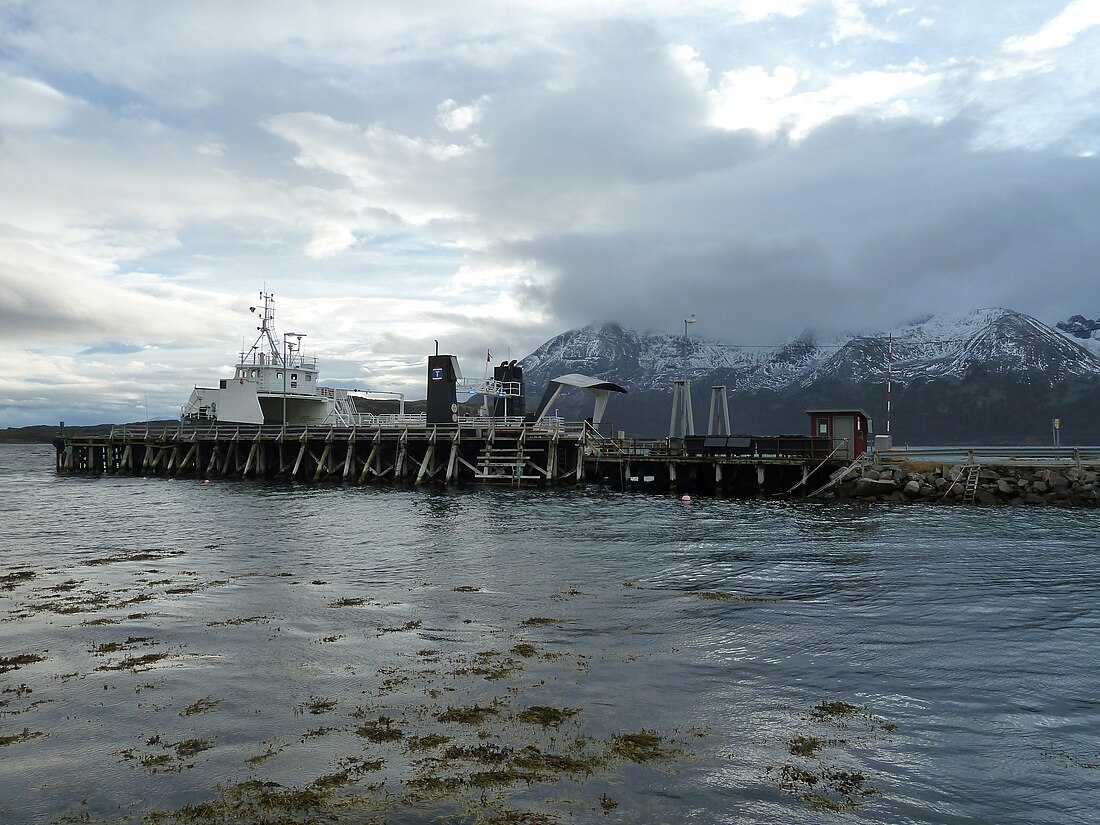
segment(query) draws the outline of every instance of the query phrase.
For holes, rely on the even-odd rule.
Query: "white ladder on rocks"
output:
[[[966,467],[967,474],[965,483],[963,499],[965,503],[973,504],[975,500],[978,487],[981,465],[977,464],[971,464]]]

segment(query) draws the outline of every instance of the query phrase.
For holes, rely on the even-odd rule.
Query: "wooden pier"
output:
[[[598,482],[620,490],[687,493],[740,497],[806,493],[846,462],[834,460],[832,440],[807,437],[723,437],[718,439],[644,440],[605,438],[587,423],[502,421],[483,419],[479,424],[429,425],[379,425],[374,427],[314,428],[222,424],[208,426],[180,425],[151,428],[117,427],[100,436],[60,436],[55,440],[57,473],[215,479],[278,479],[312,482],[466,485],[489,484],[542,487]]]

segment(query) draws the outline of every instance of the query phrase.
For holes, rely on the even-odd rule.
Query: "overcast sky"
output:
[[[486,349],[516,359],[565,329],[609,320],[646,330],[682,331],[687,314],[699,316],[692,334],[735,343],[773,343],[807,329],[868,331],[927,314],[1003,305],[1053,323],[1075,313],[1098,316],[1097,264],[1100,254],[1100,0],[1006,0],[954,3],[913,0],[594,0],[439,2],[147,2],[0,0],[0,337],[0,425],[139,420],[176,414],[194,386],[222,378],[256,325],[247,310],[264,287],[276,295],[278,329],[308,333],[306,352],[319,357],[323,380],[423,396],[425,361],[436,340],[479,376]]]

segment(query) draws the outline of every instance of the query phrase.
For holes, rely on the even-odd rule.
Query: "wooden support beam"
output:
[[[331,450],[331,441],[326,441],[325,445],[320,458],[317,461],[316,469],[314,473],[313,480],[318,481],[327,468],[327,463]]]
[[[556,429],[550,440],[547,457],[547,462],[548,478],[552,481],[556,478],[558,469],[559,436]]]
[[[475,475],[479,475],[483,472],[481,469],[467,461],[459,453],[458,458],[458,462],[472,471]]]
[[[298,454],[291,473],[291,478],[297,478],[302,461],[307,451],[307,442],[303,439],[301,442]]]
[[[427,448],[423,461],[421,462],[415,483],[419,485],[423,483],[432,464],[436,445],[433,437]]]
[[[255,462],[259,446],[258,442],[254,440],[250,447],[244,468],[242,473],[242,477],[247,477],[251,471]]]
[[[355,440],[355,431],[353,430],[349,436],[346,447],[346,453],[343,468],[342,478],[346,481],[354,470]]]
[[[405,476],[405,465],[407,453],[407,430],[399,441],[397,454],[394,466],[394,476],[395,480],[402,480]]]
[[[551,477],[549,467],[545,469],[539,466],[532,458],[528,457],[525,461],[525,466],[528,465],[540,474],[545,478],[550,479]],[[547,464],[549,465],[549,455],[547,458]]]
[[[457,428],[451,438],[451,447],[448,458],[444,480],[448,484],[454,483],[457,479],[458,473],[458,461],[460,454],[461,430]]]
[[[188,463],[192,460],[197,450],[197,443],[192,443],[189,449],[180,463],[177,469],[176,475],[181,474],[186,468]]]
[[[367,459],[364,463],[360,474],[357,483],[361,485],[366,481],[368,474],[372,472],[380,446],[379,440],[376,438],[372,446],[372,448]]]

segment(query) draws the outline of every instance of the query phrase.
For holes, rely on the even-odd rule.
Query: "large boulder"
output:
[[[854,495],[860,497],[886,495],[893,493],[896,488],[894,481],[885,479],[871,479],[863,477],[857,480],[855,484]]]
[[[979,489],[976,493],[975,498],[975,502],[982,505],[991,505],[997,503],[997,499],[989,490]]]

